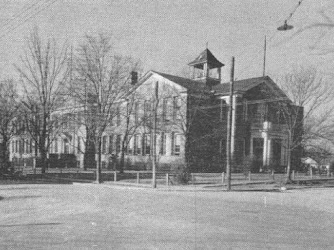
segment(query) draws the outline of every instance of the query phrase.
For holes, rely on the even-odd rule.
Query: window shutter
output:
[[[175,134],[173,131],[171,134],[171,155],[174,155],[175,139]]]

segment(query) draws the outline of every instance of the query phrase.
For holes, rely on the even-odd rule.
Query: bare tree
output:
[[[13,80],[8,79],[0,82],[0,133],[2,141],[2,149],[1,151],[2,155],[3,163],[1,171],[6,171],[10,167],[9,150],[10,142],[12,138],[16,135],[17,131],[17,124],[20,120],[19,119],[19,108],[20,106],[19,101],[19,97],[17,93],[17,88]]]
[[[184,172],[180,174],[189,172],[191,167],[195,170],[201,163],[203,161],[212,163],[212,156],[216,153],[213,149],[216,145],[213,144],[214,139],[217,135],[214,129],[215,116],[212,113],[217,106],[217,104],[208,88],[204,85],[197,84],[196,89],[189,88],[186,95],[179,87],[166,84],[159,84],[159,93],[158,122],[157,126],[159,131],[165,132],[172,131],[183,135],[185,148],[184,156],[185,162],[184,166],[180,170]],[[211,166],[207,166],[208,170]]]
[[[99,184],[101,181],[101,160],[102,136],[107,127],[111,125],[120,110],[124,95],[128,92],[131,86],[130,81],[131,77],[130,72],[136,68],[137,64],[132,58],[119,55],[114,52],[111,42],[111,37],[104,34],[100,34],[96,36],[86,35],[84,43],[79,46],[75,60],[76,62],[76,76],[82,84],[71,85],[71,91],[73,95],[79,102],[84,103],[85,109],[82,121],[86,129],[86,156],[89,152],[91,157],[98,156],[96,168],[97,168],[96,180]]]
[[[126,151],[130,148],[129,146],[131,140],[141,126],[145,125],[150,118],[151,120],[151,114],[147,116],[142,119],[139,116],[140,111],[139,110],[139,104],[138,100],[142,100],[142,96],[138,92],[134,92],[127,96],[126,101],[126,107],[123,107],[123,112],[120,113],[124,122],[123,125],[122,134],[123,136],[121,144],[121,151],[119,169],[122,172],[125,166],[125,157]],[[151,126],[150,129],[151,131]]]
[[[70,73],[69,60],[70,60],[68,47],[64,45],[59,49],[54,39],[49,39],[44,43],[39,35],[36,27],[27,40],[27,48],[24,55],[20,57],[22,65],[15,65],[16,68],[22,79],[23,91],[23,105],[25,109],[26,129],[35,143],[35,152],[40,158],[43,174],[47,165],[47,153],[51,142],[50,138],[53,136],[54,122],[51,118],[52,113],[64,105],[66,98],[66,94],[65,90],[70,78]]]
[[[289,141],[288,145],[287,180],[290,180],[291,167],[292,163],[291,155],[293,151],[298,149],[299,151],[303,148],[314,145],[316,141],[323,140],[328,140],[334,135],[334,131],[332,127],[333,117],[334,114],[330,104],[332,101],[334,93],[334,88],[328,81],[318,74],[316,69],[313,67],[300,67],[295,69],[290,73],[285,75],[279,83],[280,87],[287,95],[291,99],[292,103],[288,102],[277,102],[279,106],[280,117],[285,125]]]

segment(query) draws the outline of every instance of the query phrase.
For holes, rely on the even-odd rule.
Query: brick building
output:
[[[171,169],[187,164],[191,172],[224,172],[226,160],[226,130],[230,83],[223,83],[221,77],[221,68],[225,65],[218,61],[209,49],[205,49],[196,59],[188,64],[193,70],[193,79],[176,76],[154,71],[149,71],[134,85],[130,93],[120,101],[118,114],[102,135],[102,167],[115,167],[111,163],[117,161],[118,163],[124,158],[124,169],[134,169],[138,170],[151,168],[153,148],[153,116],[157,117],[156,130],[156,150],[158,169]],[[283,169],[287,164],[290,144],[292,139],[287,122],[282,117],[281,107],[291,107],[292,103],[282,90],[267,76],[259,77],[235,81],[233,97],[232,130],[232,145],[233,171],[242,171],[247,168],[253,171],[260,171],[268,166]],[[50,150],[50,154],[74,155],[78,166],[83,167],[85,128],[78,124],[69,124],[62,134],[53,141]],[[292,150],[291,157],[298,158],[301,148]],[[62,116],[69,117],[78,114],[82,111],[78,109]],[[17,156],[14,145],[11,154],[12,158]],[[301,122],[302,118],[302,108],[300,113],[295,114]],[[297,129],[302,132],[302,123]],[[158,102],[154,101],[158,94]],[[13,144],[17,144],[14,139]]]

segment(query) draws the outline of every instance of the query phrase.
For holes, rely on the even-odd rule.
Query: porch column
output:
[[[233,101],[232,106],[233,104],[232,111],[232,123],[231,140],[231,153],[232,161],[234,160],[235,144],[236,126],[237,109],[237,99],[235,94],[233,97]]]
[[[263,144],[263,166],[267,165],[268,157],[268,134],[267,132],[263,132],[264,143]]]
[[[253,142],[253,138],[251,135],[250,140],[250,154],[249,154],[252,159],[253,159],[254,155],[253,149],[254,151]]]
[[[271,162],[272,157],[273,141],[273,139],[272,138],[268,138],[267,153],[267,160],[266,164],[267,166],[271,164],[272,160]]]

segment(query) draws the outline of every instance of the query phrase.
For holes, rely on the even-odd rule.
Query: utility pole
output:
[[[97,153],[98,153],[97,160],[96,181],[96,183],[101,183],[101,146],[102,134],[100,134],[100,125],[101,124],[97,125],[98,129],[98,141],[97,139],[98,144],[98,148]],[[98,123],[100,118],[101,120],[102,104],[102,82],[98,82],[98,106],[97,104],[98,112]]]
[[[155,84],[155,93],[154,100],[153,119],[153,133],[152,138],[153,142],[152,149],[152,187],[155,188],[156,188],[156,140],[157,122],[157,117],[158,99],[158,80]]]
[[[266,72],[266,54],[267,42],[266,37],[265,35],[264,44],[264,51],[263,66],[263,76],[265,76]]]
[[[233,107],[233,102],[234,82],[234,57],[232,57],[231,63],[230,82],[230,86],[229,105],[228,117],[227,132],[227,145],[226,149],[227,157],[226,171],[227,183],[227,191],[231,191],[231,169],[232,161],[231,148],[232,128]]]

